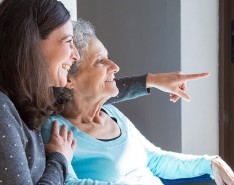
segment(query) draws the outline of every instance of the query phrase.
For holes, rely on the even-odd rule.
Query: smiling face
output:
[[[104,99],[106,100],[117,95],[119,91],[114,80],[115,76],[115,73],[119,71],[119,67],[113,62],[108,58],[108,53],[106,49],[100,41],[96,38],[93,37],[89,40],[87,49],[84,53],[83,58],[78,68],[77,75],[73,77],[68,76],[68,82],[67,87],[74,90],[73,91],[75,97],[76,93],[79,96],[97,99]]]
[[[50,33],[47,39],[43,40],[41,40],[41,47],[44,53],[48,63],[49,73],[50,78],[51,86],[62,87],[66,85],[67,81],[67,77],[68,71],[73,62],[79,60],[79,55],[74,45],[73,44],[73,29],[71,21],[68,21],[62,26]]]

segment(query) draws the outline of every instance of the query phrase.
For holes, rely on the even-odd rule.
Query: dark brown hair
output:
[[[62,3],[56,0],[3,0],[0,5],[0,90],[7,95],[12,100],[18,111],[21,117],[30,129],[34,129],[38,130],[47,117],[51,115],[54,109],[53,106],[54,102],[53,91],[49,84],[49,74],[46,60],[40,47],[40,40],[48,37],[51,32],[65,24],[70,19],[70,15],[69,13]]]

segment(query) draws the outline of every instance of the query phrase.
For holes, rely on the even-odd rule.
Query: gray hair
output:
[[[79,65],[82,61],[84,56],[84,52],[88,49],[88,44],[91,38],[96,38],[95,29],[93,25],[88,21],[86,21],[80,18],[78,21],[73,21],[73,34],[74,44],[78,51],[80,56],[80,60],[74,63],[69,71],[69,75],[75,75],[77,71]]]

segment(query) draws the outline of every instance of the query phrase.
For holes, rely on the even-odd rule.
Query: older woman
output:
[[[223,160],[216,156],[199,156],[187,155],[164,151],[150,143],[135,127],[133,123],[122,113],[118,109],[111,105],[103,105],[107,100],[118,95],[119,91],[116,85],[115,78],[115,73],[119,72],[119,67],[112,61],[108,57],[108,52],[99,39],[93,34],[89,32],[91,26],[86,22],[80,20],[77,24],[77,32],[80,32],[79,49],[81,57],[80,62],[73,65],[69,73],[68,80],[66,88],[57,89],[57,105],[62,111],[61,115],[52,116],[43,127],[43,137],[46,144],[48,142],[51,129],[51,124],[54,120],[58,120],[60,125],[67,125],[68,129],[72,131],[78,145],[75,151],[73,159],[69,169],[69,175],[66,181],[67,184],[97,184],[101,185],[114,183],[119,184],[162,184],[159,177],[170,179],[193,177],[205,174],[213,174],[218,185],[234,183],[234,175],[232,171]]]

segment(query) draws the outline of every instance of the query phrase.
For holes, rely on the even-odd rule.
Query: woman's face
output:
[[[73,62],[79,60],[79,55],[73,43],[73,27],[71,21],[69,21],[62,26],[56,29],[51,33],[49,35],[47,39],[43,40],[41,40],[41,46],[44,53],[47,59],[50,77],[51,86],[62,87],[66,85],[67,81],[67,77],[68,71]]]
[[[79,65],[77,75],[73,77],[68,76],[68,83],[67,87],[72,88],[75,94],[81,95],[90,98],[103,99],[108,99],[117,95],[119,91],[114,80],[115,76],[115,73],[119,71],[119,67],[113,62],[108,58],[108,53],[106,49],[100,41],[96,38],[91,38],[88,44],[88,47],[85,52],[82,61]]]

